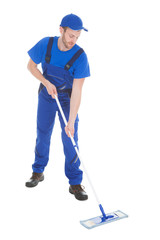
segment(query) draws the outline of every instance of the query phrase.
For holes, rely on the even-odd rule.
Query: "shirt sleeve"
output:
[[[39,42],[29,50],[28,53],[31,59],[37,64],[41,63],[42,61],[43,56],[45,51],[46,51],[47,47],[47,45],[49,38],[47,37],[42,39]]]
[[[75,63],[74,72],[74,78],[85,78],[90,76],[90,69],[87,56],[85,52],[83,52],[80,56]]]

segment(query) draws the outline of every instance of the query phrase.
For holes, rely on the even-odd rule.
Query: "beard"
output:
[[[63,45],[64,43],[65,48],[69,49],[68,50],[72,48],[74,45],[72,42],[67,42],[66,38],[65,37],[65,33],[63,33],[62,39]]]

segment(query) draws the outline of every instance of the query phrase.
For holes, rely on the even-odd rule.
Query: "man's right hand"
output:
[[[57,97],[57,90],[55,86],[56,85],[54,85],[47,80],[45,82],[45,86],[49,95],[51,95],[51,96],[54,100],[56,94]]]
[[[37,64],[31,59],[30,59],[27,66],[28,69],[32,74],[34,76],[39,80],[40,80],[42,84],[46,87],[48,94],[51,95],[52,98],[55,98],[55,95],[57,95],[57,90],[55,86],[47,80],[44,77],[37,67]]]

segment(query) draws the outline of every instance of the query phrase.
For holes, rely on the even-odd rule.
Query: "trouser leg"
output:
[[[57,106],[55,100],[47,99],[46,95],[43,94],[42,90],[39,95],[38,105],[37,116],[37,135],[35,151],[35,160],[33,165],[32,166],[33,172],[41,173],[47,165],[49,158],[49,156],[50,140],[54,124]]]
[[[69,184],[72,185],[76,185],[81,184],[82,180],[83,173],[82,170],[79,169],[80,165],[80,161],[73,146],[70,138],[66,135],[65,130],[65,125],[60,112],[58,111],[59,118],[62,130],[61,136],[62,138],[63,146],[65,157],[65,174],[69,180]],[[68,101],[62,101],[61,104],[63,110],[67,120],[67,122],[69,118],[70,104],[70,100]],[[76,143],[76,144],[78,148],[78,122],[79,120],[77,115],[74,128],[75,128],[74,139]]]

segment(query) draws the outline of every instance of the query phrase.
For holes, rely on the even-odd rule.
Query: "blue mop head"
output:
[[[81,225],[82,225],[88,229],[91,229],[108,223],[122,219],[128,217],[128,215],[127,215],[121,211],[119,210],[116,211],[108,214],[107,213],[105,219],[103,215],[101,216],[95,217],[87,220],[81,221],[80,220]]]

